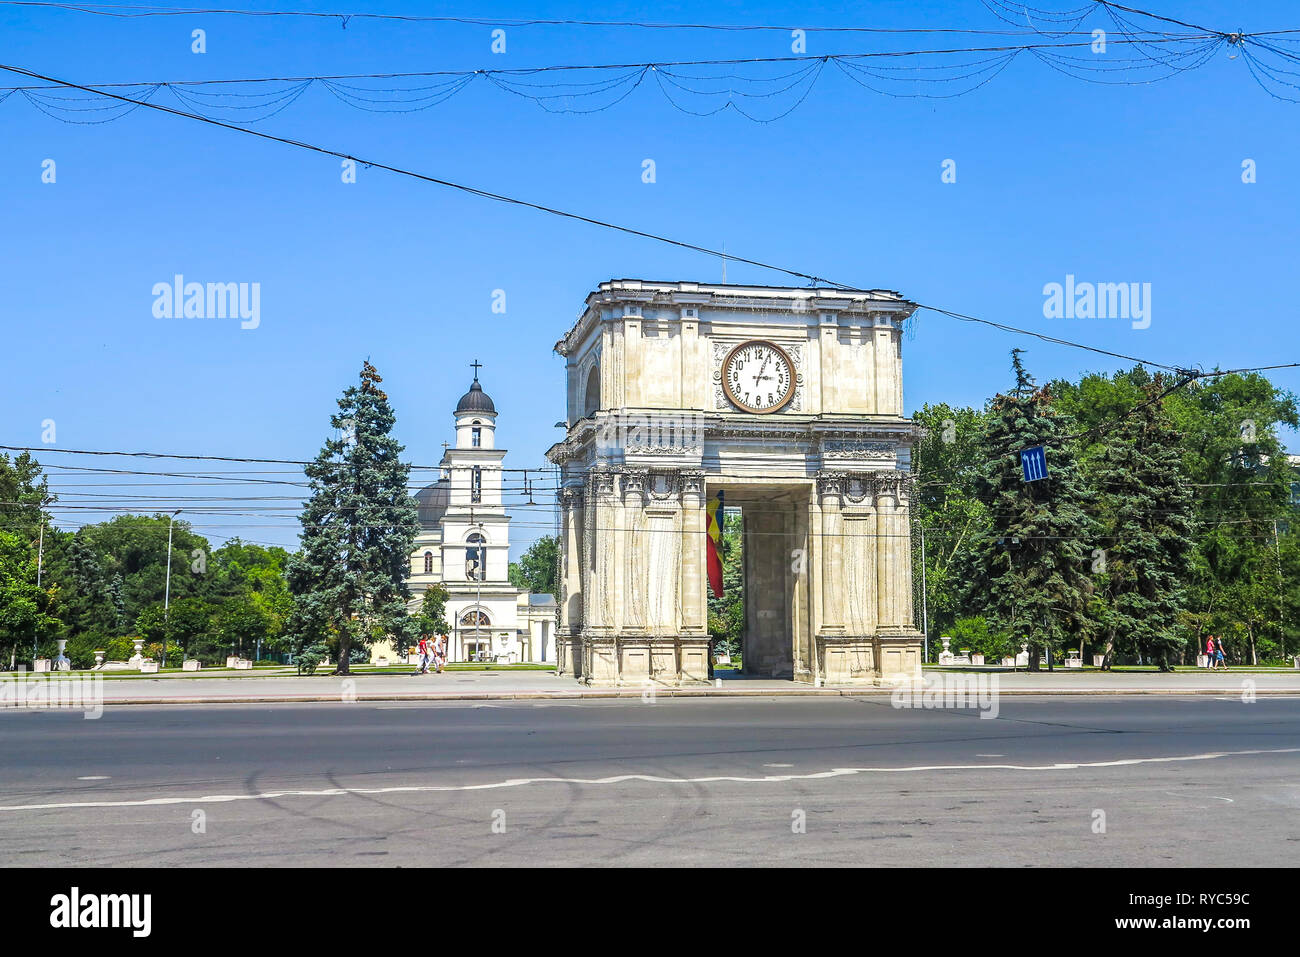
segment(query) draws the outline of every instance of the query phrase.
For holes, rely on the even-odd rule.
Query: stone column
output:
[[[556,674],[577,677],[581,675],[580,636],[583,625],[583,557],[582,536],[584,525],[584,490],[578,486],[568,486],[560,490],[561,520],[560,564],[559,625],[556,636]]]
[[[885,470],[875,474],[876,498],[882,531],[888,529],[880,538],[877,553],[880,566],[879,584],[877,644],[880,679],[885,682],[915,679],[921,677],[921,649],[923,637],[912,621],[912,594],[910,516],[910,499],[913,481],[910,473],[899,470]]]
[[[815,589],[820,599],[818,621],[818,634],[844,633],[844,592],[842,576],[843,560],[842,522],[840,511],[843,477],[841,473],[825,472],[817,476],[816,492],[820,522],[815,543],[817,584]]]
[[[707,525],[705,479],[703,469],[683,469],[681,473],[681,564],[679,588],[682,622],[682,630],[678,640],[678,676],[681,683],[708,682],[707,586],[706,545]]]
[[[703,470],[682,470],[682,517],[681,603],[684,634],[707,635],[707,579],[706,554],[707,516],[705,510],[705,480]]]
[[[616,683],[618,671],[614,636],[619,624],[616,605],[621,549],[621,477],[616,469],[600,468],[588,472],[584,514],[587,524],[584,540],[584,560],[587,564],[584,576],[581,680],[589,684],[612,685]]]

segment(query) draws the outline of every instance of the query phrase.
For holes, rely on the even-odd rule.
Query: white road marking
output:
[[[0,812],[93,808],[158,806],[268,800],[290,797],[323,797],[409,793],[468,792],[513,788],[537,784],[614,785],[632,781],[674,785],[692,785],[718,783],[764,784],[825,779],[862,774],[885,774],[935,771],[1000,770],[1038,772],[1120,767],[1208,760],[1237,756],[1300,753],[1300,748],[1283,748],[1211,752],[1181,756],[1120,759],[1109,761],[1031,765],[972,764],[968,765],[926,765],[899,767],[834,768],[819,772],[753,777],[728,775],[688,778],[643,774],[626,774],[597,778],[539,777],[509,779],[481,784],[455,785],[415,785],[366,788],[330,788],[314,790],[284,790],[245,794],[224,794],[189,797],[171,797],[116,801],[96,801],[0,806]]]
[[[763,767],[774,768],[789,768],[794,766],[792,764],[784,763],[768,763],[763,765]]]
[[[103,775],[94,775],[90,776],[81,776],[76,779],[80,781],[92,781],[107,780],[111,777]]]

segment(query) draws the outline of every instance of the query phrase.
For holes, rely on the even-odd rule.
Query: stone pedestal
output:
[[[34,660],[34,672],[39,673],[46,673],[51,671],[51,660],[47,658],[39,658]]]
[[[183,671],[194,672],[201,670],[201,662],[197,659],[185,659],[182,666]]]
[[[862,685],[879,686],[913,681],[921,677],[921,658],[923,637],[918,630],[908,633],[899,631],[871,636],[818,636],[817,641],[819,676],[823,685]]]
[[[625,636],[585,636],[582,640],[581,682],[592,687],[680,687],[709,685],[708,658],[709,644],[707,636]]]
[[[233,667],[236,670],[252,670],[254,665],[253,660],[243,659],[237,659]]]
[[[142,673],[159,673],[159,662],[151,659],[144,659],[139,663],[138,670]]]

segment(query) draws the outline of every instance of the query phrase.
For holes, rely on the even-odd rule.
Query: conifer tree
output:
[[[1102,516],[1101,593],[1106,634],[1106,667],[1115,646],[1158,662],[1162,671],[1171,670],[1169,658],[1180,654],[1179,614],[1184,607],[1185,585],[1191,573],[1194,517],[1192,494],[1182,471],[1180,440],[1158,398],[1167,384],[1160,375],[1145,389],[1146,401],[1111,431],[1103,451],[1092,466]]]
[[[408,492],[410,466],[401,461],[403,446],[390,434],[396,420],[376,369],[367,361],[363,364],[359,384],[345,390],[330,421],[341,437],[327,439],[315,461],[305,468],[312,492],[301,514],[301,550],[290,559],[287,575],[295,600],[293,620],[301,641],[332,633],[338,638],[338,675],[349,674],[349,654],[354,644],[367,645],[390,634],[401,645],[412,627],[405,608],[408,592],[405,581],[419,523],[415,502]]]
[[[1011,353],[1017,384],[1010,394],[999,394],[992,400],[979,443],[982,460],[973,481],[975,494],[988,511],[989,522],[976,536],[968,553],[965,588],[967,607],[979,609],[1016,643],[1029,643],[1029,668],[1037,670],[1039,648],[1045,646],[1050,667],[1052,648],[1076,642],[1086,626],[1086,603],[1091,590],[1085,546],[1094,540],[1094,522],[1085,511],[1087,499],[1068,437],[1072,420],[1053,410],[1047,388],[1037,388],[1023,365],[1018,348]],[[1032,482],[1025,481],[1019,455],[1024,449],[1040,445],[1046,447],[1048,478]]]

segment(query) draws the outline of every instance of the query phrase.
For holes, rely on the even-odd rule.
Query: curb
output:
[[[351,701],[344,701],[340,695],[205,696],[105,699],[102,705],[170,705],[325,703],[426,702],[447,701],[641,699],[644,691],[610,689],[589,691],[483,692],[375,695],[358,696]],[[809,689],[730,690],[712,689],[655,689],[654,697],[689,698],[718,697],[890,697],[894,689]],[[1142,695],[1169,697],[1205,696],[1238,697],[1239,689],[1086,689],[1065,690],[1028,689],[998,692],[1000,697],[1105,697]],[[1300,696],[1300,689],[1255,689],[1255,696]]]

